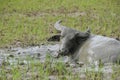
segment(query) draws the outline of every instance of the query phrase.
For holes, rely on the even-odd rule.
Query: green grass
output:
[[[18,61],[17,63],[13,64],[12,65],[8,64],[9,62],[6,62],[7,64],[5,64],[1,66],[0,67],[0,80],[49,80],[50,76],[54,76],[55,80],[83,80],[83,78],[79,76],[84,75],[85,75],[84,80],[103,80],[103,78],[106,78],[105,80],[107,79],[106,76],[112,77],[109,79],[111,80],[117,80],[117,77],[119,77],[120,69],[119,65],[118,67],[113,66],[113,73],[109,73],[106,75],[100,70],[104,67],[98,68],[100,69],[96,72],[94,67],[90,72],[89,67],[88,70],[86,66],[86,72],[84,67],[83,71],[81,67],[81,72],[77,73],[76,71],[76,75],[74,69],[73,67],[69,67],[68,64],[66,64],[62,62],[53,61],[53,57],[49,55],[45,56],[47,57],[44,63],[39,61],[40,60],[37,60],[28,56],[26,60],[27,60],[28,63],[26,64],[21,64],[19,60]]]
[[[42,79],[43,80],[49,80],[49,76],[53,75],[55,76],[59,76],[57,77],[65,75],[69,75],[71,74],[70,71],[68,71],[64,63],[60,62],[53,63],[52,58],[52,56],[51,58],[48,54],[45,62],[46,63],[44,63],[37,61],[34,59],[30,57],[27,58],[27,61],[31,63],[24,64],[26,65],[21,65],[19,62],[19,60],[17,64],[9,65],[10,64],[6,65],[2,65],[0,68],[1,68],[0,71],[0,80],[2,79],[3,80],[24,80],[22,79],[26,80],[24,79],[34,80],[38,79],[38,80]],[[61,77],[57,79],[63,78],[64,77]],[[9,63],[8,61],[7,63]]]
[[[110,37],[115,37],[113,38],[120,37],[120,0],[0,0],[0,47],[8,47],[9,45],[18,46],[18,45],[23,46],[34,45],[38,45],[46,41],[47,38],[56,33],[56,32],[53,26],[56,21],[59,20],[63,20],[63,25],[71,27],[81,31],[85,31],[87,28],[89,26],[94,34],[106,35]],[[29,59],[29,61],[33,62],[30,64],[24,65],[20,65],[18,62],[17,66],[7,64],[0,67],[0,80],[18,80],[27,79],[34,80],[36,79],[41,80],[48,80],[48,76],[53,75],[57,75],[59,80],[68,80],[68,77],[65,76],[72,76],[71,80],[79,80],[79,74],[73,75],[71,70],[67,70],[66,64],[58,62],[54,64],[50,61],[49,60],[49,56],[44,64],[39,62],[35,63],[35,60]],[[86,72],[87,78],[89,80],[101,80],[101,76],[102,76],[101,72],[97,73],[93,71],[94,72]],[[120,74],[119,68],[117,71],[112,74],[112,76],[113,80]]]
[[[14,45],[18,43],[19,41],[20,45],[37,45],[44,41],[51,35],[55,33],[55,29],[53,27],[54,23],[58,20],[63,20],[63,25],[69,26],[77,29],[83,31],[89,26],[94,34],[106,35],[112,37],[119,37],[120,35],[120,30],[119,26],[120,24],[119,20],[120,14],[120,1],[118,0],[100,0],[102,1],[96,0],[63,0],[65,1],[57,0],[32,0],[0,0],[0,43],[0,47],[5,47],[9,45]]]

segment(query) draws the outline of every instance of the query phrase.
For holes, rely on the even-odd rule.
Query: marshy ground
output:
[[[118,0],[63,0],[65,1],[57,0],[0,0],[0,55],[0,80],[50,80],[48,79],[55,80],[81,80],[79,79],[86,80],[119,80],[120,78],[120,68],[118,65],[106,66],[103,71],[103,69],[96,72],[93,67],[78,67],[80,66],[75,67],[71,67],[66,63],[68,58],[69,57],[62,57],[58,59],[54,57],[58,48],[59,44],[58,43],[54,44],[47,44],[41,45],[42,43],[46,43],[46,41],[50,36],[55,34],[57,33],[54,28],[53,26],[55,22],[59,20],[63,20],[63,25],[66,25],[76,29],[82,31],[86,30],[88,26],[90,27],[92,31],[91,32],[95,34],[104,35],[106,36],[115,38],[120,39],[120,1]]]
[[[7,49],[0,49],[0,70],[1,74],[0,75],[0,79],[5,80],[41,80],[41,79],[44,80],[74,80],[72,79],[77,80],[98,80],[119,80],[120,78],[120,66],[116,64],[116,65],[109,64],[102,66],[97,69],[96,68],[95,66],[85,65],[81,66],[80,64],[73,65],[75,64],[70,63],[69,57],[67,56],[62,57],[58,58],[56,58],[57,54],[57,52],[59,49],[59,45],[58,43],[56,44],[36,46],[31,46],[24,48],[19,47]]]

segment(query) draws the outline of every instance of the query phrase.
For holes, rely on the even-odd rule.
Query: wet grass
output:
[[[54,28],[53,29],[53,24],[58,20],[60,19],[63,20],[63,25],[69,26],[77,29],[83,31],[89,26],[94,34],[106,35],[110,37],[115,37],[115,38],[120,36],[120,17],[120,4],[119,0],[108,0],[110,1],[104,0],[100,0],[102,1],[96,0],[65,0],[67,1],[55,0],[50,1],[48,0],[35,0],[37,1],[29,0],[0,0],[1,5],[0,6],[0,47],[6,47],[9,45],[18,45],[22,46],[27,45],[37,45],[41,43],[42,42],[46,41],[46,37],[47,39],[48,37],[56,32]]]
[[[97,71],[96,72],[94,67],[91,71],[87,68],[88,67],[82,69],[81,67],[81,70],[79,72],[75,72],[74,70],[75,68],[68,66],[68,64],[61,62],[59,62],[53,61],[53,57],[49,55],[48,54],[44,63],[29,56],[28,56],[26,60],[27,60],[27,63],[25,64],[21,64],[19,60],[18,60],[17,64],[16,62],[12,64],[6,61],[1,67],[0,65],[0,80],[109,80],[107,79],[112,80],[119,80],[118,76],[119,77],[120,76],[119,72],[120,74],[120,67],[113,66],[113,68],[111,69],[115,70],[111,73],[107,73],[107,75],[104,74],[106,73],[101,71],[102,67]],[[110,77],[111,78],[106,78],[106,77]]]
[[[54,63],[52,61],[52,57],[48,56],[47,57],[45,61],[45,63],[44,63],[37,61],[34,59],[30,57],[27,58],[28,63],[23,65],[20,64],[18,60],[18,63],[16,64],[8,65],[10,64],[2,65],[0,68],[1,68],[0,71],[0,79],[3,80],[42,80],[40,79],[45,80],[49,80],[49,76],[59,76],[57,77],[62,76],[64,77],[60,77],[63,78],[65,77],[62,75],[69,75],[71,74],[70,71],[68,71],[64,63],[60,62]],[[59,78],[58,78],[59,80],[61,79]],[[7,63],[9,63],[8,61]]]

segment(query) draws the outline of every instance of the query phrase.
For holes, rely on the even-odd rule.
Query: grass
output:
[[[76,29],[81,31],[85,31],[87,28],[89,26],[94,34],[106,35],[107,36],[115,38],[117,37],[120,38],[120,1],[118,0],[0,0],[0,47],[3,48],[11,46],[9,45],[16,46],[23,46],[34,45],[38,45],[46,41],[47,38],[56,33],[56,32],[53,26],[56,21],[59,20],[63,20],[62,24]],[[59,80],[68,80],[71,76],[71,80],[79,80],[79,74],[74,75],[70,69],[69,71],[64,63],[62,63],[58,62],[54,64],[50,61],[48,60],[50,59],[49,55],[45,63],[36,62],[36,64],[34,59],[27,59],[32,62],[32,63],[24,65],[17,64],[17,66],[13,65],[9,65],[9,64],[1,66],[0,71],[0,80],[16,80],[29,79],[34,80],[36,79],[47,80],[50,75],[57,75]],[[102,74],[99,72],[97,73],[93,71],[94,72],[86,72],[87,78],[89,80],[102,80],[101,78]],[[119,68],[112,76],[113,80],[120,74]],[[62,76],[65,75],[67,76]]]
[[[29,57],[27,59],[28,62],[31,62],[26,64],[27,65],[20,65],[19,63],[11,65],[7,65],[6,67],[6,65],[2,65],[0,70],[1,74],[0,75],[0,79],[5,80],[24,80],[22,79],[26,80],[24,79],[34,80],[38,79],[38,80],[42,79],[43,80],[48,80],[50,75],[56,75],[54,76],[65,75],[70,74],[70,71],[67,70],[65,64],[61,62],[53,63],[52,62],[52,57],[51,57],[48,55],[46,59],[45,63],[40,63],[38,60],[36,63],[35,59],[33,59]]]
[[[9,45],[15,45],[19,42],[20,45],[37,45],[41,43],[42,42],[46,41],[46,37],[47,38],[55,33],[55,29],[53,27],[54,23],[58,20],[60,19],[63,20],[63,25],[69,26],[77,29],[81,31],[84,31],[89,26],[94,34],[106,35],[110,37],[119,37],[120,35],[119,31],[120,31],[119,25],[119,21],[120,11],[119,12],[120,7],[119,0],[110,0],[108,1],[104,0],[98,1],[100,0],[67,0],[63,1],[59,0],[51,0],[53,1],[45,0],[35,0],[37,1],[29,0],[0,0],[1,5],[0,6],[0,47],[5,47]]]
[[[113,80],[117,80],[117,76],[118,78],[120,74],[120,67],[117,67],[113,66],[113,68],[114,72],[112,73],[107,73],[109,74],[105,75],[105,73],[101,71],[102,67],[96,72],[94,69],[94,68],[90,71],[86,66],[86,70],[83,69],[83,72],[81,69],[81,72],[76,73],[74,72],[74,68],[72,67],[70,67],[66,64],[62,62],[53,61],[53,57],[49,55],[47,55],[47,57],[44,63],[40,62],[38,61],[40,60],[35,61],[37,60],[33,58],[32,59],[29,55],[26,60],[27,60],[27,64],[20,64],[20,62],[18,58],[18,62],[14,64],[5,64],[1,66],[0,67],[0,80],[51,80],[50,77],[51,76],[53,76],[53,79],[58,80],[84,80],[82,79],[87,80],[103,80],[103,79],[107,80],[108,79]],[[106,78],[106,76],[109,76],[111,78]],[[85,77],[83,77],[80,75],[85,75]],[[10,62],[5,62],[8,63]]]

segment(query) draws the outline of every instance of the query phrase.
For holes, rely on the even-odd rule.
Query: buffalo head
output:
[[[49,40],[51,41],[53,37],[53,40],[55,38],[59,38],[61,42],[59,53],[59,55],[67,55],[72,54],[78,49],[76,48],[80,48],[81,45],[89,38],[90,34],[90,30],[89,29],[85,32],[81,32],[67,27],[63,26],[60,24],[62,22],[60,20],[56,22],[54,26],[57,30],[61,32],[61,34],[60,35],[56,37],[56,36],[51,37]]]

